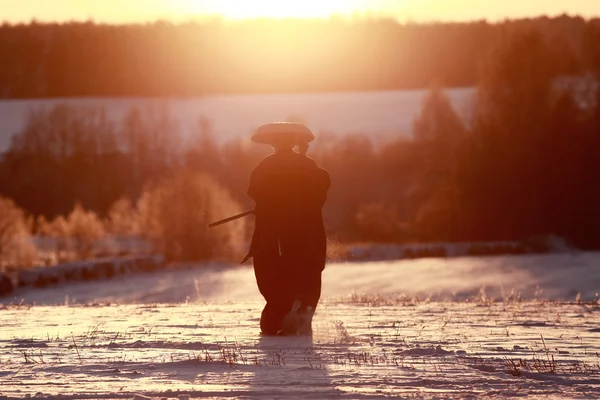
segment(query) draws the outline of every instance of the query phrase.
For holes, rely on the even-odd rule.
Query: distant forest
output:
[[[477,90],[470,122],[461,120],[444,93],[444,85],[433,85],[414,124],[414,137],[400,136],[376,147],[368,136],[346,135],[338,137],[321,132],[308,154],[331,173],[332,185],[324,214],[330,236],[343,242],[530,241],[556,234],[578,249],[600,249],[600,22],[565,17],[491,25],[483,23],[422,26],[403,26],[389,21],[361,22],[290,22],[289,29],[300,44],[291,47],[264,32],[259,41],[248,32],[261,25],[158,25],[119,27],[87,25],[4,27],[0,34],[2,50],[14,45],[12,57],[2,56],[3,79],[11,90],[5,95],[127,95],[262,90],[411,87],[441,79],[446,85],[475,84]],[[109,123],[103,110],[58,105],[53,109],[33,110],[25,128],[15,136],[8,151],[0,156],[0,246],[21,232],[85,237],[80,230],[98,233],[103,219],[109,233],[124,235],[143,235],[163,243],[170,258],[188,260],[209,258],[243,252],[243,221],[207,232],[207,223],[253,207],[246,191],[251,170],[271,149],[239,139],[220,144],[215,138],[209,120],[200,120],[189,144],[183,147],[176,122],[167,108],[131,109],[120,123]],[[275,65],[288,65],[285,73],[302,75],[315,86],[290,87],[297,83],[276,72]],[[270,81],[247,78],[257,74],[273,74]],[[297,33],[313,25],[313,35]],[[273,64],[272,70],[252,69]],[[335,47],[342,57],[328,53]],[[319,53],[310,62],[305,56]],[[256,63],[241,63],[242,58]]]
[[[576,74],[586,67],[585,37],[600,21],[566,16],[490,23],[484,21],[463,23],[402,24],[391,19],[355,20],[262,20],[228,23],[216,20],[178,24],[166,22],[132,25],[108,25],[88,23],[1,25],[0,30],[0,98],[32,98],[90,96],[192,96],[233,93],[403,89],[423,88],[435,83],[448,87],[476,86],[482,62],[498,39],[509,32],[535,29],[562,55],[560,61],[563,74]]]

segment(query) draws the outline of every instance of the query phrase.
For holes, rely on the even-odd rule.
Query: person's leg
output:
[[[262,333],[266,335],[277,335],[281,328],[282,324],[281,323],[282,317],[281,312],[282,311],[278,310],[277,303],[273,302],[267,302],[261,314],[260,323],[260,328]]]
[[[282,297],[268,301],[261,314],[260,324],[261,332],[266,335],[278,335],[293,334],[297,330],[292,326],[294,322],[289,319],[289,315],[291,311],[296,312],[298,308],[294,309],[294,299],[288,296],[282,296]]]
[[[322,282],[321,279],[321,271],[313,271],[310,270],[301,272],[303,273],[298,278],[298,296],[302,303],[302,308],[310,307],[314,310],[317,306],[320,299]]]
[[[289,313],[292,308],[296,298],[294,286],[294,277],[290,276],[289,271],[280,259],[277,263],[271,262],[266,269],[255,268],[256,277],[260,292],[267,302],[261,314],[260,327],[263,334],[268,335],[289,334],[290,327],[285,325],[289,325],[288,321],[284,322],[285,318]]]
[[[254,269],[257,285],[259,290],[266,302],[266,304],[262,311],[260,319],[260,328],[262,333],[266,335],[275,335],[280,329],[280,317],[278,317],[277,302],[278,296],[279,298],[277,283],[278,260],[271,255],[265,255],[259,254],[254,256]]]
[[[298,333],[308,335],[312,333],[312,319],[317,307],[321,292],[321,271],[309,271],[304,271],[303,278],[300,280],[301,284],[301,290],[300,295],[301,305],[298,311]]]

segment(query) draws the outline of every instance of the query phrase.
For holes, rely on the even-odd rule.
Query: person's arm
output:
[[[267,208],[270,201],[269,184],[269,174],[264,162],[257,166],[251,175],[249,185],[247,192],[248,196],[255,202],[255,215],[257,211],[260,215]]]

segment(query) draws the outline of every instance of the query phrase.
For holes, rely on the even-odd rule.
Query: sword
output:
[[[250,210],[252,211],[247,211],[243,213],[238,214],[234,216],[223,219],[212,223],[207,226],[210,228],[230,222],[249,215],[254,213],[254,210]]]

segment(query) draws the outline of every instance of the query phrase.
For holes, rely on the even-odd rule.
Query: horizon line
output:
[[[463,19],[415,19],[408,17],[401,18],[393,15],[382,13],[354,13],[350,15],[335,13],[328,16],[300,17],[291,16],[277,17],[272,16],[239,18],[225,17],[220,14],[202,14],[177,17],[167,15],[141,20],[134,19],[117,21],[108,19],[80,18],[50,19],[42,19],[34,17],[28,19],[0,20],[0,25],[25,25],[42,24],[46,25],[57,24],[67,24],[78,23],[83,24],[90,23],[98,25],[124,26],[131,25],[150,25],[160,23],[168,23],[174,25],[182,25],[191,23],[216,22],[231,24],[254,22],[293,21],[325,21],[342,20],[346,22],[379,21],[392,20],[401,25],[411,25],[453,24],[485,22],[491,24],[499,24],[507,22],[546,18],[553,19],[565,17],[574,19],[578,18],[588,21],[600,19],[600,15],[585,16],[580,13],[573,13],[563,12],[552,14],[546,13],[509,17],[505,16],[496,18],[487,17]]]

